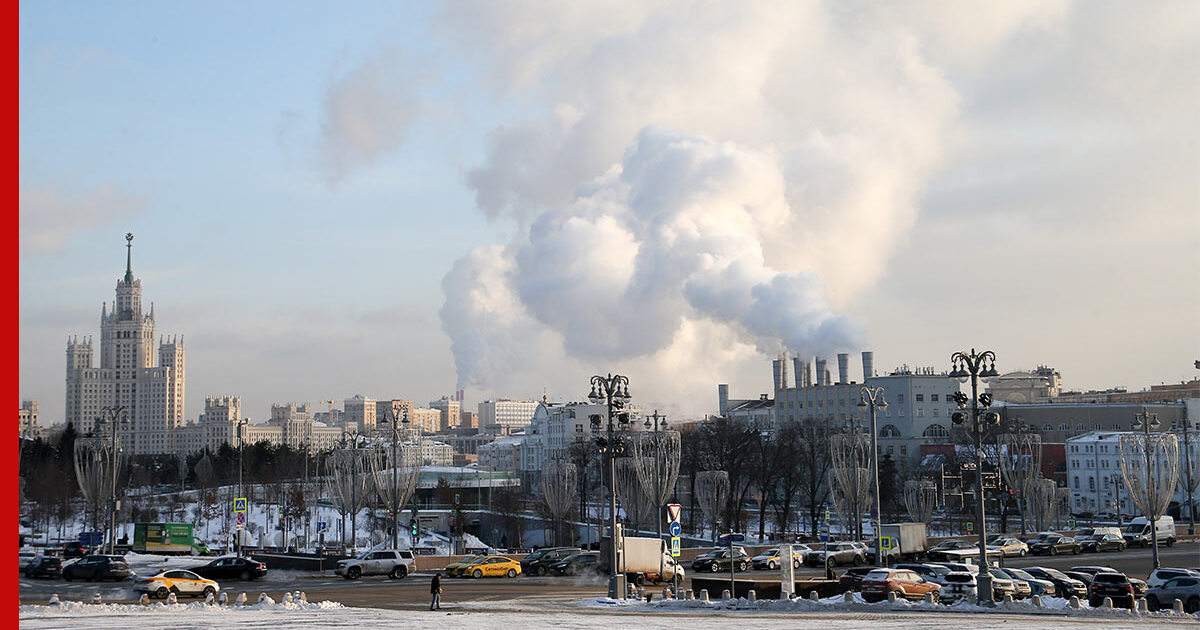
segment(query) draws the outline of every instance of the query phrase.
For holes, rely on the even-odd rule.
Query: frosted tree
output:
[[[378,500],[393,516],[388,526],[393,528],[392,535],[392,546],[399,547],[399,528],[398,523],[399,515],[414,493],[420,472],[419,457],[406,457],[404,448],[398,445],[395,449],[380,446],[371,452],[368,462],[375,492]]]
[[[905,483],[904,492],[904,503],[910,519],[915,522],[929,523],[937,500],[937,487],[934,482],[925,480],[910,480]]]
[[[374,449],[364,448],[346,448],[334,451],[328,458],[329,480],[329,489],[331,498],[341,513],[349,516],[351,528],[351,547],[357,546],[357,514],[372,501],[375,490],[370,460],[376,453]],[[345,538],[345,525],[343,524],[343,541]]]
[[[92,512],[92,526],[94,531],[98,529],[104,507],[116,491],[117,475],[121,462],[121,451],[119,447],[114,449],[112,443],[108,438],[77,438],[74,443],[74,467],[78,484],[88,510]]]
[[[1156,522],[1165,512],[1171,500],[1177,483],[1179,458],[1177,436],[1170,433],[1151,433],[1141,434],[1134,433],[1120,435],[1119,448],[1121,473],[1131,498],[1150,523]],[[1156,528],[1152,526],[1153,555],[1152,560],[1155,569],[1159,566]]]
[[[850,534],[856,539],[862,539],[862,519],[869,508],[872,484],[870,471],[871,467],[870,441],[867,435],[858,432],[834,435],[831,439],[831,454],[830,485],[835,504],[843,518],[843,523],[849,524]]]
[[[1026,533],[1030,498],[1041,479],[1042,459],[1042,449],[1041,436],[1034,433],[1017,433],[999,435],[1001,472],[1006,482],[1013,491],[1017,499],[1021,516],[1022,536]]]
[[[727,471],[701,471],[696,474],[695,485],[695,495],[696,501],[701,511],[712,526],[714,541],[718,535],[718,530],[722,523],[722,514],[725,510],[729,499],[730,487],[729,477]]]

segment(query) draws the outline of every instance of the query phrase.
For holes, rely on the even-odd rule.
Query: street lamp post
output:
[[[591,390],[588,396],[589,400],[595,404],[605,403],[607,411],[607,437],[595,438],[600,452],[608,457],[610,480],[610,575],[608,596],[613,599],[625,599],[626,594],[624,575],[618,572],[618,556],[619,550],[617,537],[615,457],[623,450],[623,445],[618,440],[614,423],[615,418],[625,429],[629,422],[629,413],[619,412],[630,399],[627,376],[609,374],[606,376],[594,375],[591,379]],[[600,429],[601,418],[594,414],[591,418],[593,431]]]
[[[660,416],[656,408],[652,416],[647,416],[644,425],[647,430],[652,432],[656,447],[654,461],[655,483],[655,518],[657,526],[657,537],[662,542],[663,536],[662,526],[664,519],[663,506],[657,504],[663,493],[662,489],[663,475],[661,454],[658,447],[659,433],[668,429],[668,424],[666,416]],[[659,574],[661,580],[664,570],[664,559],[660,553],[660,569]]]
[[[875,539],[875,548],[874,560],[875,566],[884,566],[882,561],[881,532],[880,522],[881,516],[881,503],[878,464],[879,457],[877,419],[877,409],[887,409],[887,403],[884,397],[885,391],[883,387],[864,387],[860,388],[860,400],[857,406],[869,408],[871,437],[873,494],[874,512],[873,527]]]
[[[1156,414],[1152,414],[1143,409],[1142,413],[1136,414],[1132,429],[1136,431],[1141,430],[1144,434],[1144,447],[1146,462],[1147,488],[1155,488],[1153,479],[1154,471],[1151,465],[1151,451],[1149,435],[1151,428],[1157,429],[1161,425]],[[1151,533],[1153,570],[1157,570],[1160,566],[1158,551],[1157,521],[1154,517],[1153,508],[1147,508],[1147,514]]]
[[[399,493],[398,476],[399,461],[398,456],[398,444],[400,425],[409,423],[407,407],[403,407],[403,414],[402,418],[397,418],[394,409],[390,421],[385,413],[384,417],[380,420],[380,424],[390,424],[392,436],[392,460],[391,464],[392,472],[392,486],[389,495],[390,501],[389,510],[392,516],[392,549],[399,549],[399,513],[402,506],[396,504]]]
[[[1185,474],[1185,492],[1186,490],[1185,502],[1187,506],[1189,519],[1188,531],[1188,535],[1195,535],[1195,510],[1194,491],[1192,465],[1192,454],[1190,448],[1190,428],[1193,420],[1185,417],[1182,421],[1182,430],[1184,446]],[[1179,426],[1177,423],[1174,428],[1179,431]]]
[[[128,421],[124,404],[110,407],[104,407],[103,411],[109,414],[107,420],[101,419],[102,424],[106,422],[110,425],[111,433],[111,453],[110,453],[112,468],[110,483],[110,499],[109,503],[110,515],[109,544],[109,554],[115,554],[115,525],[117,506],[116,492],[119,469],[118,463],[119,459],[118,455],[117,436],[119,426],[128,426]]]
[[[240,419],[236,421],[236,433],[238,444],[238,498],[245,498],[243,483],[243,458],[244,444],[243,429],[248,423],[248,419]],[[238,555],[241,555],[242,542],[241,529],[236,527],[235,532],[235,547]],[[248,500],[247,503],[247,510],[246,514],[248,514]]]
[[[982,605],[994,605],[992,581],[988,568],[986,541],[986,519],[983,489],[983,464],[981,410],[990,407],[992,400],[990,393],[978,393],[978,381],[980,377],[987,378],[999,375],[994,366],[995,354],[989,350],[977,353],[972,348],[970,352],[955,352],[951,358],[954,367],[949,376],[964,382],[969,378],[971,383],[970,403],[976,474],[975,486],[980,570],[977,580],[977,602]],[[983,424],[995,424],[1000,421],[997,413],[988,411],[983,414]],[[960,409],[966,408],[968,398],[960,391],[953,396]],[[967,415],[960,410],[952,415],[952,423],[964,424]]]

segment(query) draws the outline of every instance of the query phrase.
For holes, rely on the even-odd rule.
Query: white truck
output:
[[[889,563],[903,560],[914,560],[923,557],[927,549],[926,538],[926,527],[924,522],[902,522],[904,523],[881,524],[880,528],[881,538],[886,537],[890,543],[890,549],[883,550],[883,555]],[[872,560],[874,555],[874,546],[868,552],[868,560]]]
[[[335,574],[350,580],[354,580],[363,576],[378,575],[386,575],[394,579],[402,579],[412,572],[415,563],[412,550],[402,550],[389,549],[368,551],[355,558],[338,561],[335,570]]]
[[[618,539],[620,546],[620,562],[617,568],[618,572],[624,573],[629,583],[641,585],[646,582],[662,583],[672,581],[677,573],[681,582],[686,578],[684,569],[670,554],[665,539],[624,536]],[[600,559],[598,564],[606,574],[610,571],[609,559],[611,546],[610,539],[606,537],[600,541]]]
[[[1132,519],[1125,528],[1122,534],[1129,547],[1151,545],[1152,534],[1148,519],[1144,516]],[[1176,540],[1176,531],[1173,516],[1163,516],[1155,521],[1155,528],[1158,542],[1167,546],[1172,546]]]

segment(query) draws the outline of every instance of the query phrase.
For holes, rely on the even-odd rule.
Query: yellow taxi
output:
[[[448,576],[453,577],[461,576],[461,571],[466,567],[476,562],[487,558],[487,555],[475,555],[471,556],[468,556],[458,561],[446,565],[443,572]]]
[[[176,569],[165,569],[154,575],[136,580],[135,591],[148,593],[152,597],[166,599],[170,593],[174,592],[177,596],[185,596],[206,597],[211,594],[215,596],[221,589],[217,582],[202,577],[188,570]]]
[[[462,574],[475,578],[504,576],[514,578],[521,573],[521,568],[518,562],[503,556],[488,556],[464,568]]]

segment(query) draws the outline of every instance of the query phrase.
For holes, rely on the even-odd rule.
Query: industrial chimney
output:
[[[826,378],[827,374],[826,365],[826,360],[820,357],[816,357],[816,374],[817,380],[816,385],[820,386],[828,384]]]
[[[848,374],[848,359],[849,355],[846,353],[837,353],[838,369],[838,384],[844,385],[849,383]]]
[[[873,352],[869,351],[862,352],[863,380],[864,383],[873,376]]]
[[[718,384],[719,394],[719,414],[722,416],[726,416],[728,408],[729,394],[729,388],[728,384]]]

